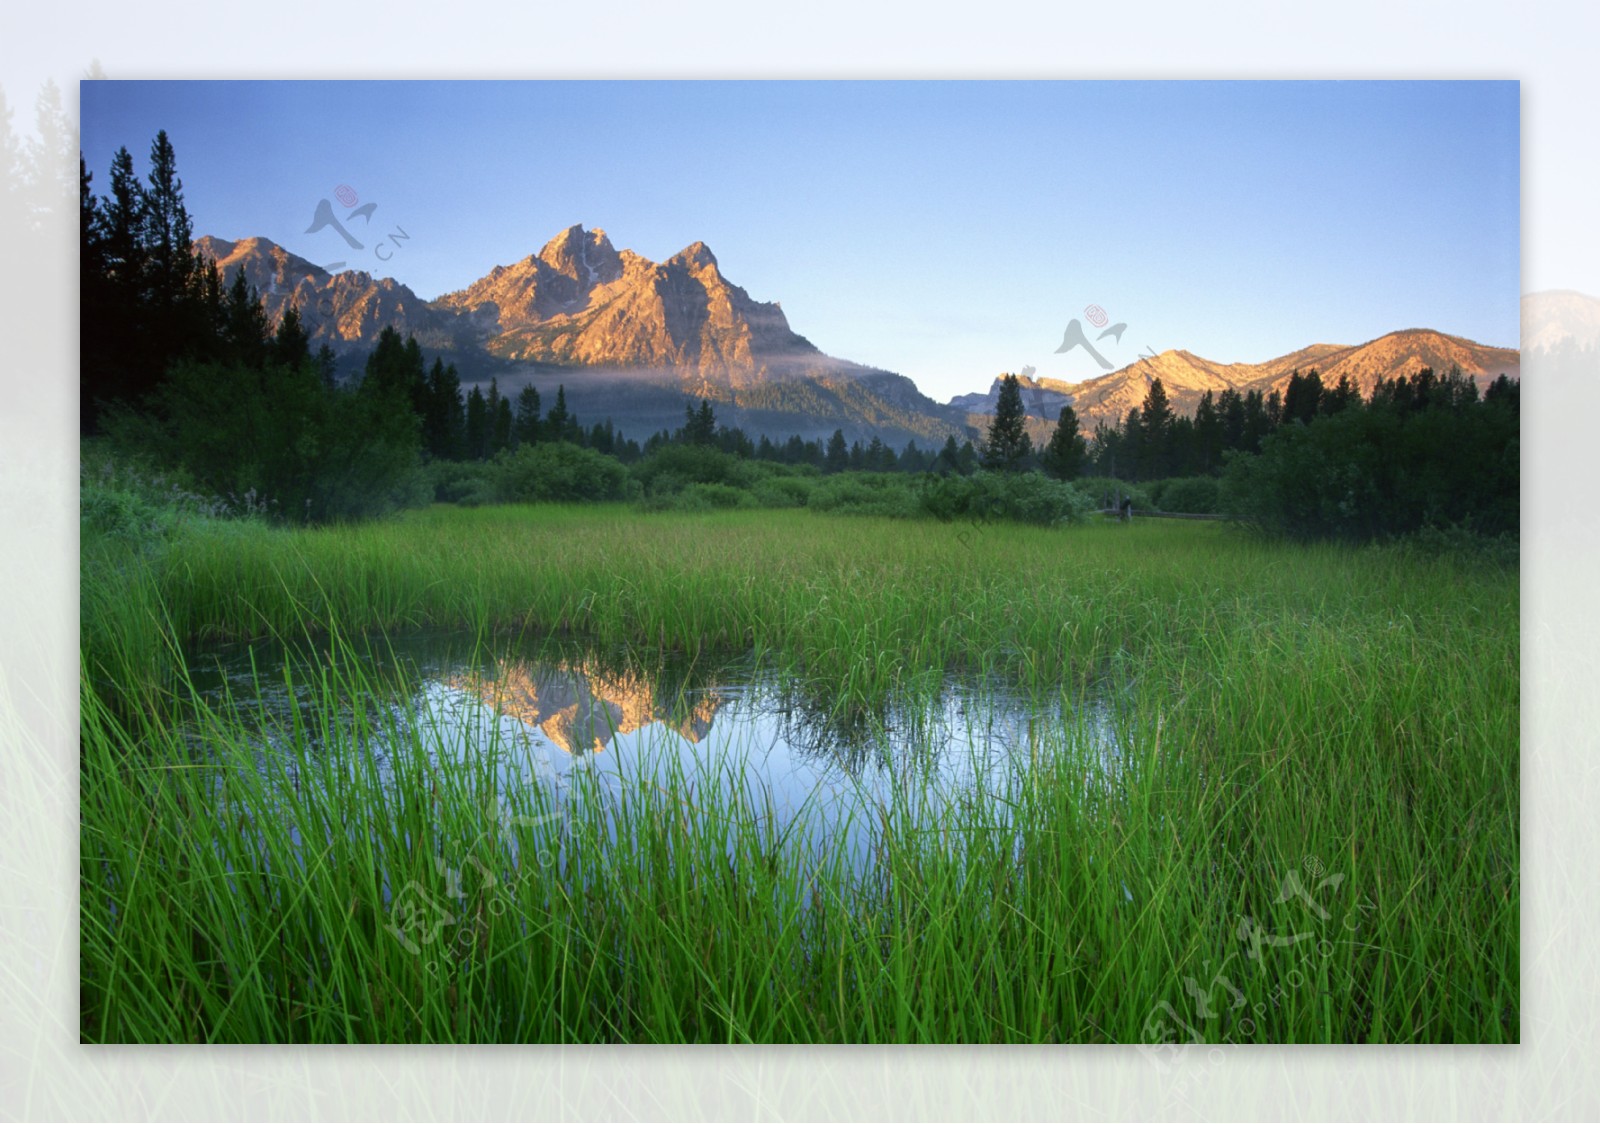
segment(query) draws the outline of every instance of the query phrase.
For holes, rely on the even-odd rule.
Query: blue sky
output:
[[[1095,303],[1128,331],[1097,346],[1118,367],[1145,349],[1185,348],[1214,361],[1261,361],[1316,342],[1359,343],[1400,328],[1429,327],[1499,346],[1517,346],[1519,293],[1519,88],[1516,82],[473,82],[85,82],[80,90],[83,151],[101,191],[116,147],[126,144],[143,174],[156,130],[172,136],[196,234],[268,237],[303,257],[395,277],[429,299],[530,254],[571,223],[606,229],[615,245],[660,260],[698,239],[712,246],[726,276],[759,300],[781,300],[792,327],[830,354],[903,372],[941,401],[1027,365],[1048,376],[1079,380],[1102,372],[1083,351],[1053,355],[1067,322]],[[343,184],[375,210],[350,226],[364,248],[351,251],[331,228],[307,234],[317,203]],[[410,236],[371,254],[393,226]]]

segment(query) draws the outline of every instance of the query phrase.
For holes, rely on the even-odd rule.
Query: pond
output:
[[[202,699],[250,731],[266,764],[284,764],[297,787],[300,768],[287,744],[297,740],[317,754],[369,755],[380,777],[392,784],[399,755],[420,747],[441,776],[491,765],[500,794],[535,787],[557,808],[584,791],[617,797],[638,786],[673,793],[689,815],[739,799],[805,841],[845,843],[852,867],[870,862],[872,831],[891,812],[913,828],[937,829],[955,803],[983,801],[993,822],[1004,823],[1016,789],[1043,763],[1070,760],[1090,791],[1110,784],[1122,757],[1112,709],[1103,698],[1080,700],[981,675],[935,675],[872,704],[844,699],[836,684],[765,665],[750,652],[693,659],[644,658],[574,643],[482,642],[468,635],[421,633],[343,646],[289,649],[262,644],[217,648],[193,660],[191,675]],[[359,668],[330,674],[330,665],[348,663],[351,647],[362,652]],[[349,698],[351,683],[370,697]]]

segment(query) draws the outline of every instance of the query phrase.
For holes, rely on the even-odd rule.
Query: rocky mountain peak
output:
[[[669,264],[674,263],[682,264],[695,271],[718,268],[718,261],[708,246],[702,241],[697,240],[669,259]]]
[[[571,280],[580,292],[616,279],[623,272],[620,258],[603,230],[585,231],[581,224],[575,224],[551,239],[537,255],[537,259],[554,272]]]

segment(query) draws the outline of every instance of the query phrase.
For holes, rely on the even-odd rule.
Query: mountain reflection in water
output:
[[[500,666],[493,674],[474,669],[442,680],[450,688],[471,693],[499,713],[538,728],[554,744],[571,755],[603,751],[617,734],[630,734],[658,722],[696,745],[705,739],[724,700],[713,690],[686,705],[682,697],[664,703],[657,695],[655,680],[638,671],[618,671],[579,665],[513,663]]]

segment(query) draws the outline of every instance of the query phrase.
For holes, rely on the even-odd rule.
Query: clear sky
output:
[[[759,300],[780,300],[793,328],[829,354],[905,373],[936,399],[986,387],[996,374],[1032,365],[1040,375],[1079,380],[1102,372],[1082,350],[1054,355],[1067,322],[1095,303],[1128,331],[1096,345],[1118,367],[1145,349],[1184,348],[1212,360],[1258,362],[1315,343],[1361,343],[1397,329],[1425,326],[1497,346],[1517,347],[1519,328],[1519,85],[1515,82],[149,82],[83,82],[81,112],[83,153],[103,193],[113,151],[126,144],[143,175],[157,129],[172,137],[196,235],[265,236],[306,258],[394,277],[430,299],[530,254],[572,223],[606,229],[614,244],[659,261],[698,239],[712,247],[727,277]],[[351,250],[331,227],[307,234],[320,199],[342,220],[341,185],[374,210],[347,223],[363,250]],[[395,226],[410,238],[378,243]]]

